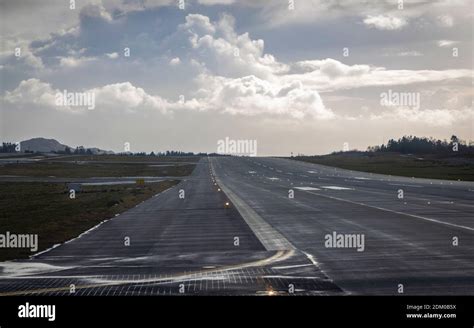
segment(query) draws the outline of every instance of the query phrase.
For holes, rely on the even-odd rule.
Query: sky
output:
[[[220,139],[256,140],[259,155],[320,154],[347,149],[365,149],[405,135],[412,135],[448,139],[454,134],[464,140],[474,140],[474,112],[472,104],[473,48],[473,2],[469,0],[393,0],[389,1],[361,0],[239,0],[0,0],[0,140],[16,142],[35,137],[53,138],[70,146],[81,145],[119,151],[128,143],[132,152],[174,150],[215,153]],[[77,102],[58,104],[58,95],[82,95],[93,95],[94,107]]]

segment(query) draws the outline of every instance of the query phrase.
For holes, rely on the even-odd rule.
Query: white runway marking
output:
[[[428,221],[436,223],[454,227],[464,229],[471,231],[474,231],[474,228],[469,227],[461,225],[451,223],[434,219],[425,217],[418,215],[401,212],[380,207],[366,204],[336,197],[314,193],[313,193],[309,191],[306,192],[311,193],[318,196],[332,199],[345,202],[354,204],[370,208],[372,208],[397,214],[411,217]]]
[[[276,270],[283,269],[290,269],[303,267],[312,266],[315,264],[310,263],[312,264],[304,264],[296,265],[280,266],[276,266],[271,268],[274,269],[278,269]]]
[[[320,190],[320,189],[312,187],[295,187],[295,189],[304,190],[304,191],[313,190]]]
[[[393,183],[389,184],[390,185],[397,186],[410,187],[423,188],[423,186],[415,185],[399,184],[391,184]]]
[[[350,188],[337,186],[321,186],[322,188],[334,190],[354,190],[354,188]]]

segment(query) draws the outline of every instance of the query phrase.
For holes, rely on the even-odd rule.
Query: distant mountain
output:
[[[57,152],[65,152],[66,148],[70,148],[70,149],[73,154],[77,147],[73,147],[62,144],[54,139],[49,139],[38,137],[40,138],[34,138],[20,142],[21,152],[29,151],[32,152],[48,153]],[[81,146],[77,148],[81,149],[81,153],[85,153],[89,150],[92,154],[96,155],[107,154],[114,154],[114,152],[100,149],[95,147],[87,148]]]
[[[34,138],[20,142],[21,151],[43,152],[47,153],[48,152],[60,152],[65,150],[67,146],[60,143],[54,139],[38,138]]]

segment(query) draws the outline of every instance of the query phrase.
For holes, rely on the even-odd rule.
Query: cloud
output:
[[[381,30],[398,30],[407,25],[407,21],[403,18],[396,17],[383,15],[372,16],[368,15],[363,21],[365,25]]]
[[[155,95],[148,94],[143,88],[137,87],[128,82],[111,84],[83,91],[94,95],[97,110],[125,110],[131,112],[152,110],[164,114],[178,110],[211,111],[235,115],[252,116],[265,115],[282,116],[300,119],[307,117],[311,117],[319,119],[328,119],[334,116],[330,110],[325,108],[319,94],[315,91],[305,88],[301,83],[297,82],[282,86],[276,85],[253,76],[234,79],[212,76],[200,76],[200,81],[203,87],[200,91],[201,97],[183,101],[171,101]],[[79,111],[85,109],[59,106],[55,104],[56,95],[62,91],[54,88],[49,84],[36,79],[30,79],[21,82],[17,88],[10,92],[6,92],[2,99],[12,105],[35,105],[58,110],[74,110]]]
[[[439,40],[437,43],[438,46],[443,48],[445,47],[449,47],[460,42],[456,41],[450,40]]]
[[[142,88],[134,86],[129,82],[111,84],[100,87],[87,90],[66,90],[69,93],[86,93],[93,94],[95,98],[95,102],[97,110],[110,110],[117,111],[124,110],[128,111],[149,110],[154,110],[162,113],[166,113],[168,109],[176,109],[178,103],[171,103],[161,97],[149,95]],[[38,106],[49,109],[74,112],[82,112],[86,110],[86,107],[64,106],[58,106],[56,102],[56,98],[58,94],[62,94],[64,90],[55,89],[48,83],[40,81],[39,79],[32,78],[23,81],[12,91],[7,91],[2,99],[9,104],[19,106]],[[183,109],[191,107],[192,102],[180,104]]]
[[[152,109],[164,113],[168,111],[169,104],[166,100],[158,96],[154,96],[147,94],[143,88],[136,87],[129,82],[125,82],[121,83],[118,83],[107,85],[87,91],[95,94],[97,106],[99,108],[118,110],[123,109],[129,111],[145,110]]]
[[[13,39],[6,39],[2,40],[3,44],[0,50],[0,56],[1,60],[5,63],[9,61],[11,66],[18,66],[20,63],[24,65],[29,69],[40,70],[45,68],[44,64],[42,60],[29,45],[28,43],[23,40]],[[19,48],[19,57],[16,57],[16,52]]]
[[[81,9],[80,14],[80,18],[85,17],[102,19],[103,20],[110,22],[113,20],[111,14],[106,10],[102,4],[87,4]]]
[[[246,75],[255,75],[262,78],[268,78],[270,75],[287,70],[287,66],[277,61],[274,56],[264,53],[264,42],[262,39],[252,40],[247,32],[239,35],[235,31],[235,20],[232,16],[225,14],[216,22],[211,22],[207,16],[196,14],[190,14],[186,16],[186,22],[180,25],[177,33],[173,36],[176,40],[180,40],[184,39],[188,41],[188,56],[201,63],[209,70],[215,74],[230,77],[236,77]]]
[[[360,75],[364,73],[368,73],[371,69],[369,65],[346,65],[336,60],[329,58],[322,60],[309,60],[297,62],[293,65],[294,70],[304,73],[318,71],[322,74],[332,78],[335,78],[345,76],[349,76]]]
[[[50,107],[55,107],[55,94],[60,90],[54,90],[50,84],[42,82],[40,80],[32,78],[32,79],[25,80],[20,83],[17,88],[10,92],[8,90],[2,98],[5,102],[12,104],[23,105],[36,105]]]
[[[347,65],[333,59],[328,58],[323,60],[304,61],[298,62],[292,65],[291,74],[283,75],[280,78],[285,82],[295,79],[299,80],[306,86],[321,91],[331,91],[353,89],[364,87],[389,86],[392,85],[407,85],[417,83],[424,83],[445,81],[463,79],[470,79],[473,71],[468,69],[432,70],[390,70],[383,67],[379,67],[367,65]]]
[[[59,64],[61,67],[72,68],[78,67],[85,64],[86,63],[96,60],[96,58],[90,57],[74,57],[68,56],[70,57],[61,57],[60,60]]]
[[[397,122],[398,124],[407,122],[412,123],[420,123],[428,125],[426,126],[439,127],[447,127],[455,125],[456,123],[463,122],[467,120],[472,120],[474,117],[474,112],[472,108],[465,108],[457,110],[443,109],[416,109],[404,107],[399,107],[390,112],[385,112],[381,114],[375,114],[371,115],[370,120],[375,121],[386,121]]]
[[[201,100],[202,105],[212,110],[216,110],[235,115],[256,116],[261,115],[282,116],[296,119],[311,118],[324,120],[333,118],[334,115],[331,110],[326,108],[318,92],[305,87],[298,81],[294,81],[290,83],[281,85],[278,83],[263,80],[253,75],[235,79],[203,75],[199,78],[203,89],[199,91],[205,95]]]
[[[463,0],[449,1],[445,0],[417,1],[404,1],[403,11],[398,8],[398,2],[393,0],[365,0],[362,5],[360,1],[340,1],[314,0],[294,1],[292,7],[288,1],[242,0],[237,1],[225,0],[197,0],[207,5],[218,4],[227,4],[233,6],[247,7],[258,13],[259,19],[266,27],[271,28],[284,26],[320,23],[325,24],[329,21],[338,19],[357,18],[363,18],[373,20],[373,28],[379,26],[383,29],[398,29],[400,24],[404,25],[410,20],[421,18],[426,21],[444,26],[452,26],[454,21],[460,19],[470,19],[471,0]]]
[[[107,53],[106,56],[111,59],[117,59],[119,56],[117,52],[112,52],[114,53]]]
[[[169,63],[171,66],[175,66],[180,64],[181,62],[180,58],[178,57],[174,57],[176,58],[172,58]]]
[[[198,14],[188,14],[182,24],[158,45],[158,49],[170,49],[161,59],[162,69],[171,69],[174,75],[184,72],[183,78],[191,84],[185,87],[189,100],[180,102],[164,96],[160,89],[156,87],[155,92],[146,92],[146,88],[138,87],[136,81],[106,83],[102,86],[90,89],[97,97],[97,107],[106,110],[122,109],[130,111],[152,110],[163,114],[181,110],[204,111],[243,116],[282,117],[302,120],[308,118],[318,120],[325,120],[337,118],[337,113],[325,106],[321,92],[333,92],[360,88],[462,80],[471,78],[472,70],[464,69],[438,70],[400,70],[364,64],[349,65],[340,61],[330,58],[283,63],[271,54],[265,53],[264,41],[260,39],[252,39],[248,33],[238,34],[235,27],[235,20],[232,16],[225,14],[215,21],[211,21],[209,17]],[[84,57],[67,56],[60,59],[60,66],[83,69],[98,57]],[[132,62],[121,61],[120,65],[144,72],[155,65],[135,54]],[[32,103],[38,102],[40,97],[37,93],[31,93]],[[105,54],[110,58],[120,57],[115,52]],[[11,94],[20,92],[23,81]],[[50,84],[35,80],[39,84],[51,88]],[[93,11],[97,16],[100,11]],[[178,78],[175,83],[182,83]],[[10,96],[11,103],[15,97]],[[133,53],[138,51],[133,47]]]

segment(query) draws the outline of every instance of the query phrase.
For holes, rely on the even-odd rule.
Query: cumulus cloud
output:
[[[3,97],[2,97],[4,101],[11,104],[22,105],[36,105],[50,107],[55,107],[55,94],[60,90],[54,90],[50,84],[42,82],[40,80],[32,78],[27,80],[22,81],[13,91],[7,91]]]
[[[406,19],[398,17],[382,15],[373,16],[369,15],[363,20],[364,24],[370,27],[375,28],[381,30],[398,30],[407,25]]]
[[[89,91],[95,94],[97,105],[109,108],[123,109],[131,111],[153,109],[163,112],[166,112],[169,104],[166,100],[158,96],[153,96],[146,93],[144,89],[135,86],[128,82],[121,83],[118,83],[107,85],[89,90]]]
[[[318,92],[306,88],[299,82],[295,82],[282,86],[277,85],[253,76],[235,79],[212,76],[199,76],[203,87],[200,91],[200,97],[181,101],[171,101],[160,96],[148,94],[144,89],[133,85],[129,82],[117,83],[78,92],[94,93],[97,110],[113,110],[140,111],[153,110],[165,114],[176,110],[211,111],[247,116],[270,115],[282,116],[300,119],[306,117],[312,117],[320,119],[328,119],[334,116],[330,110],[325,108]],[[74,109],[70,107],[57,106],[55,102],[56,95],[64,91],[55,89],[49,84],[36,79],[30,79],[21,82],[17,88],[5,94],[3,100],[14,105],[38,105],[59,110]]]
[[[190,48],[188,48],[189,56],[205,65],[207,69],[218,75],[230,77],[237,77],[245,75],[255,75],[262,78],[267,78],[273,74],[287,70],[287,66],[277,61],[273,55],[264,53],[264,41],[260,39],[255,40],[251,39],[249,34],[245,33],[238,35],[235,31],[235,19],[229,15],[224,15],[216,22],[211,22],[207,16],[196,14],[191,14],[186,17],[186,22],[178,27],[178,32],[174,37],[179,39],[184,38],[188,40]]]
[[[306,118],[327,119],[332,119],[334,115],[331,110],[326,108],[318,92],[305,87],[301,82],[297,81],[282,85],[258,78],[252,75],[241,78],[233,79],[211,76],[201,76],[200,79],[203,87],[200,91],[206,95],[202,99],[202,104],[213,110],[219,110],[227,113],[251,116],[263,115],[282,116],[298,119]]]
[[[444,81],[448,80],[469,79],[473,71],[467,69],[435,70],[397,70],[365,64],[349,65],[331,58],[283,63],[270,54],[265,53],[264,41],[260,39],[252,39],[248,33],[238,34],[235,29],[235,19],[229,15],[223,15],[216,21],[212,21],[206,16],[198,14],[189,14],[166,41],[172,50],[179,48],[179,52],[171,52],[164,63],[174,66],[176,71],[192,66],[196,68],[197,75],[186,77],[194,81],[194,89],[189,90],[191,100],[181,101],[170,100],[158,94],[154,95],[129,82],[112,83],[88,90],[96,95],[97,106],[107,109],[120,108],[131,111],[152,110],[162,113],[170,113],[177,110],[210,111],[240,116],[288,117],[294,119],[312,118],[318,120],[336,119],[337,113],[326,107],[320,93],[360,88]],[[44,98],[50,99],[51,85],[37,80],[28,80],[20,83],[18,87],[4,98],[12,103],[19,102],[19,98],[13,95],[24,94],[31,98],[33,103],[44,103]],[[60,58],[60,66],[78,68],[95,60],[95,57],[78,57],[70,56]],[[25,83],[39,85],[31,91],[40,89],[45,91],[43,96],[25,89]],[[118,58],[118,53],[105,53],[108,58]],[[97,8],[87,15],[102,15]]]
[[[62,90],[53,88],[50,84],[34,78],[22,81],[13,91],[7,91],[1,99],[9,104],[22,107],[27,106],[37,105],[43,108],[74,112],[83,112],[87,108],[83,106],[65,106],[56,104],[57,96],[65,93],[84,93],[94,95],[97,110],[112,110],[117,111],[124,110],[128,111],[147,110],[154,110],[165,114],[170,109],[176,109],[177,107],[188,108],[192,107],[192,101],[187,103],[171,103],[159,96],[153,96],[146,93],[144,89],[135,86],[128,82],[111,84],[100,87],[87,90]]]

